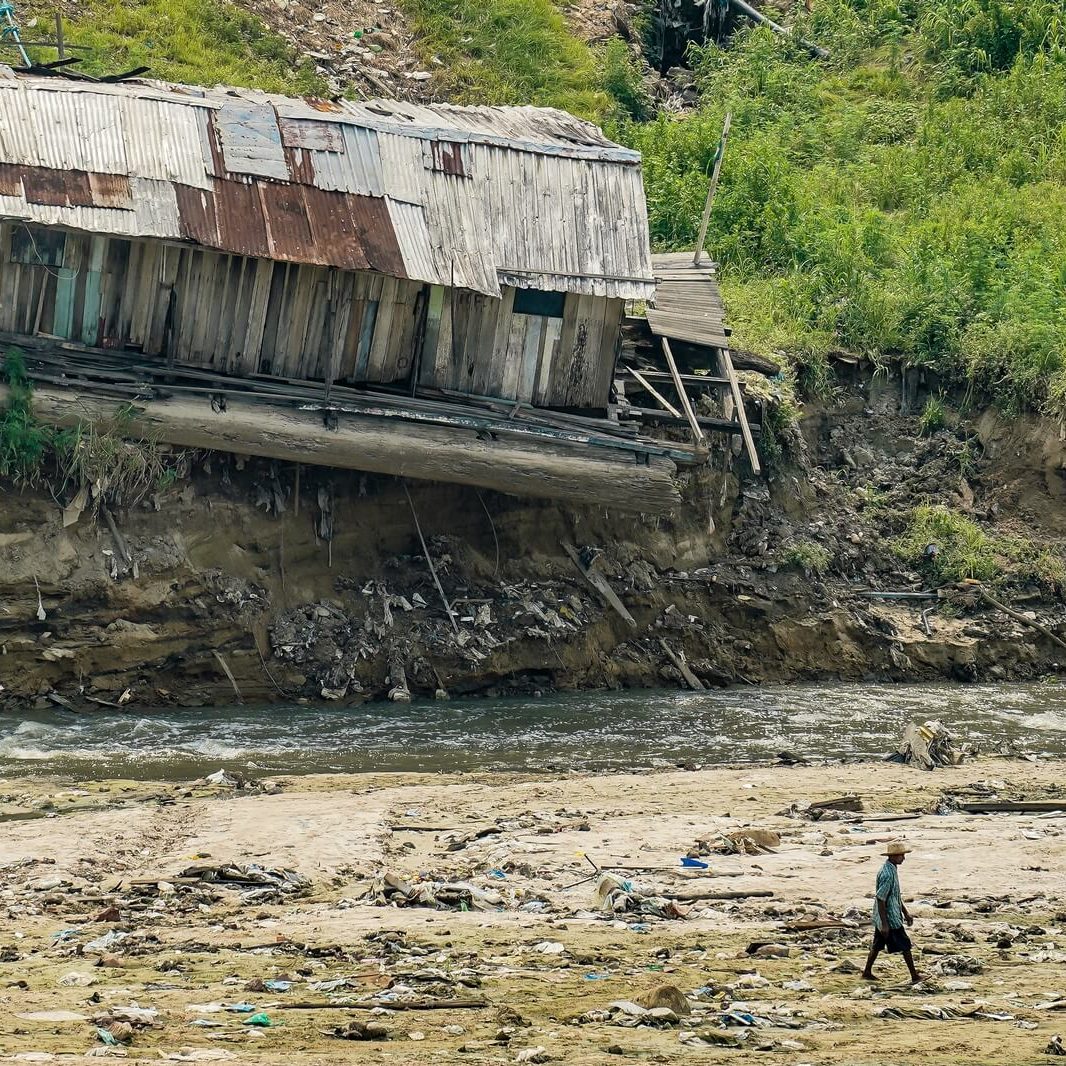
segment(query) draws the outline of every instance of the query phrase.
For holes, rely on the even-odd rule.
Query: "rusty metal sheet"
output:
[[[338,125],[327,122],[280,118],[278,124],[280,129],[282,142],[286,147],[312,149],[318,151],[344,153],[345,146],[342,128]]]
[[[38,167],[22,166],[22,181],[27,203],[59,207],[87,207],[93,204],[88,174],[83,171],[61,171]]]
[[[309,150],[303,148],[285,147],[285,153],[286,161],[293,181],[299,184],[308,185],[316,185],[316,173],[313,161],[313,153]]]
[[[218,225],[218,247],[231,253],[269,259],[269,245],[259,192],[255,185],[234,181],[216,180],[214,187],[215,207]]]
[[[472,177],[472,146],[463,142],[436,140],[424,142],[425,166],[431,170],[454,176],[465,177]]]
[[[177,185],[175,186],[182,237],[207,247],[216,248],[221,247],[216,210],[214,192],[199,189],[188,186]]]
[[[321,262],[321,253],[314,244],[302,187],[297,185],[290,185],[266,182],[258,182],[257,186],[262,203],[270,257],[299,263]]]
[[[317,263],[352,270],[367,270],[369,262],[363,247],[362,237],[353,218],[348,196],[340,193],[305,187],[303,191]]]
[[[22,168],[17,165],[8,163],[0,163],[0,196],[23,197],[22,174]]]
[[[289,177],[276,113],[271,105],[234,100],[212,115],[227,171],[236,174],[246,174],[286,181]]]
[[[107,174],[90,172],[88,176],[93,206],[130,209],[132,205],[132,196],[129,176],[119,174]]]

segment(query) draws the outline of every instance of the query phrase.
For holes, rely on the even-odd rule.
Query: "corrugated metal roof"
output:
[[[89,231],[192,241],[238,254],[384,273],[499,295],[500,284],[630,298],[647,298],[654,292],[639,155],[613,144],[595,127],[557,110],[291,99],[240,89],[204,89],[153,82],[101,84],[19,75],[0,67],[0,213]]]

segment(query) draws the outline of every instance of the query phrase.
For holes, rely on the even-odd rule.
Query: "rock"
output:
[[[638,1005],[650,1011],[656,1008],[668,1008],[678,1016],[685,1016],[691,1014],[691,1006],[683,992],[674,985],[664,984],[657,987],[638,1001]]]
[[[521,1063],[545,1063],[551,1060],[552,1057],[545,1048],[539,1046],[520,1050],[516,1057],[516,1062]]]
[[[648,1012],[645,1008],[631,1001],[617,1000],[608,1004],[608,1008],[613,1011],[631,1017],[641,1018]]]
[[[788,946],[780,944],[762,944],[751,953],[760,957],[785,958],[789,957],[791,951]]]
[[[644,1017],[647,1020],[659,1024],[670,1025],[677,1024],[679,1020],[678,1015],[668,1007],[662,1006],[649,1009]]]

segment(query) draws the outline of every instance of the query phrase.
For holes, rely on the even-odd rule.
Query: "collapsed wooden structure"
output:
[[[648,323],[694,317],[687,303],[674,308],[652,268],[639,155],[609,142],[598,129],[560,112],[530,108],[423,107],[397,102],[306,101],[235,89],[204,89],[145,81],[108,85],[0,70],[0,333],[27,348],[43,414],[61,421],[106,415],[108,398],[135,402],[142,426],[163,441],[443,480],[647,511],[668,510],[676,501],[675,468],[705,459],[699,432],[693,446],[642,437],[639,414],[624,422],[612,400],[627,301],[654,302]]]

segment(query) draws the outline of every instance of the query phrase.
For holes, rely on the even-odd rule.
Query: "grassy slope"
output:
[[[833,348],[934,367],[956,379],[968,379],[1008,407],[1066,408],[1066,313],[1066,137],[1066,23],[1059,4],[1003,0],[819,0],[805,32],[832,49],[832,60],[820,64],[764,31],[744,33],[729,53],[709,48],[696,58],[705,104],[694,117],[625,125],[615,133],[644,151],[654,238],[665,247],[691,241],[723,115],[732,109],[735,122],[709,242],[726,269],[726,295],[739,342],[764,351],[785,350],[818,373]]]
[[[70,44],[88,47],[78,68],[92,74],[110,74],[148,65],[151,77],[195,84],[229,84],[252,87],[267,91],[313,95],[326,93],[326,84],[316,76],[312,63],[300,60],[285,40],[267,31],[260,20],[225,0],[81,0],[75,17],[65,19],[65,33]],[[41,23],[39,29],[23,31],[28,40],[51,35],[54,5],[37,1],[18,4],[18,16],[25,22],[36,15]],[[55,54],[34,48],[34,58],[48,62]]]

